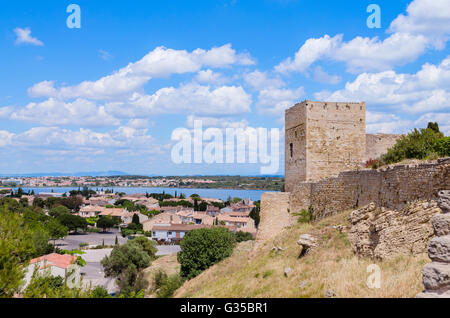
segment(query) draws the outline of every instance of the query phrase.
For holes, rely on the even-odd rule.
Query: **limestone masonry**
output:
[[[433,216],[431,221],[434,229],[435,237],[428,243],[428,252],[429,258],[433,261],[424,266],[422,274],[425,291],[416,296],[419,298],[450,298],[450,212],[450,191],[441,191],[439,194],[438,204],[443,213],[442,214],[438,213]]]
[[[320,180],[324,178],[337,175],[343,171],[361,168],[368,159],[374,159],[385,152],[395,144],[400,135],[372,134],[366,134],[366,114],[365,103],[312,102],[308,100],[294,106],[286,111],[285,122],[286,129],[285,136],[285,190],[290,193],[299,182]]]
[[[417,200],[427,200],[436,199],[438,191],[450,188],[450,158],[441,159],[434,162],[409,165],[401,165],[375,170],[364,168],[365,161],[379,157],[394,145],[401,135],[378,134],[366,134],[365,103],[312,102],[308,100],[294,106],[286,111],[285,164],[285,190],[289,195],[289,210],[295,213],[307,208],[311,211],[313,220],[318,220],[344,210],[358,208],[373,202],[378,206],[393,209],[401,209],[409,202]],[[262,207],[266,205],[262,199]]]
[[[353,211],[349,217],[351,225],[348,235],[353,251],[358,255],[375,259],[381,260],[393,258],[399,255],[416,255],[426,252],[428,242],[433,235],[433,228],[431,222],[432,217],[441,212],[435,200],[430,201],[415,201],[405,207],[401,210],[393,210],[382,207],[378,207],[373,203]]]

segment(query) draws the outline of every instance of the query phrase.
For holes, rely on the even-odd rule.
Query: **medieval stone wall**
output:
[[[305,101],[287,110],[285,121],[286,128],[285,161],[285,190],[289,192],[298,184],[305,181],[316,181],[326,177],[336,175],[341,171],[359,168],[365,160],[366,156],[365,111],[365,103],[338,103]]]
[[[299,103],[297,105],[287,110],[285,120],[285,191],[290,192],[295,185],[306,180],[306,133],[306,108],[301,106]]]
[[[386,153],[389,148],[393,147],[398,140],[402,135],[388,134],[366,134],[366,160],[375,159],[382,155]]]
[[[348,103],[310,102],[306,102],[307,120],[306,150],[307,152],[307,177],[305,181],[315,181],[327,177],[336,175],[342,171],[359,168],[364,161],[366,148],[365,123],[365,103]]]
[[[291,194],[290,207],[291,211],[295,212],[311,207],[313,212],[312,220],[319,220],[342,211],[367,205],[372,202],[381,207],[396,209],[401,209],[409,202],[415,200],[427,200],[436,199],[438,191],[450,188],[450,158],[444,158],[431,163],[424,163],[412,165],[401,165],[375,170],[359,170],[342,172],[337,177],[333,177],[316,182],[299,184]]]
[[[258,241],[267,241],[275,237],[278,233],[282,231],[284,227],[289,225],[293,222],[293,218],[290,213],[289,206],[290,193],[270,192],[261,194],[261,200],[260,222],[256,239]]]

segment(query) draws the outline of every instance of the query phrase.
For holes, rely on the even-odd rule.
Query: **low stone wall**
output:
[[[257,241],[266,241],[273,238],[287,226],[291,224],[293,219],[289,211],[289,205],[290,193],[275,193],[270,192],[266,193],[263,193],[261,197],[261,201],[260,222],[256,238]]]
[[[326,179],[313,183],[304,182],[297,185],[291,194],[290,207],[291,212],[298,212],[302,209],[312,208],[312,219],[316,221],[345,210],[361,207],[373,202],[378,206],[394,209],[402,209],[408,202],[416,200],[429,200],[436,199],[439,191],[450,188],[450,157],[433,162],[409,165],[401,165],[375,170],[346,171],[339,174],[339,176]]]

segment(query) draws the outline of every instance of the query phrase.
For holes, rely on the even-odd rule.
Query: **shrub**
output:
[[[440,156],[444,157],[449,156],[450,156],[450,137],[443,137],[443,138],[436,140],[436,141],[433,146],[433,151]]]
[[[76,262],[76,264],[82,267],[86,266],[87,263],[86,262],[81,256],[78,256]]]
[[[255,208],[253,208],[249,215],[249,217],[253,219],[255,223],[255,227],[259,228],[258,227],[260,222],[260,207],[258,203]]]
[[[252,234],[247,232],[240,231],[235,234],[236,238],[236,242],[238,243],[251,240],[254,240],[254,238]]]
[[[266,278],[272,275],[274,272],[273,270],[268,270],[263,273],[263,278]]]
[[[112,298],[112,297],[108,292],[103,286],[99,286],[95,287],[90,296],[92,298]]]
[[[156,242],[153,241],[148,239],[147,237],[136,237],[135,239],[129,242],[129,244],[136,244],[140,245],[145,252],[153,259],[158,251],[156,247],[155,248]]]
[[[116,277],[118,285],[122,294],[129,295],[139,292],[147,287],[148,283],[142,275],[142,269],[143,269],[151,265],[151,258],[139,243],[133,242],[128,242],[123,245],[118,245],[114,247],[110,255],[103,258],[101,263],[104,268],[105,276],[108,277]]]
[[[196,276],[206,269],[231,255],[236,242],[234,233],[225,228],[206,228],[189,231],[180,242],[181,251],[178,255],[178,260],[181,265],[181,275],[186,278],[190,279]]]
[[[160,298],[171,298],[176,290],[182,286],[184,282],[184,280],[179,274],[175,274],[170,276],[163,280],[157,292],[157,297]]]
[[[368,160],[367,160],[365,164],[365,168],[374,168],[378,166],[379,165],[379,161],[375,159],[370,159]]]
[[[296,214],[299,217],[297,221],[299,222],[297,223],[309,223],[311,220],[311,209],[305,210],[307,209],[302,209],[301,212]]]
[[[380,157],[380,165],[396,163],[406,159],[426,159],[436,152],[434,148],[438,148],[440,153],[446,153],[446,139],[438,129],[437,124],[433,124],[431,128],[422,129],[418,130],[416,129],[407,135],[401,137],[393,147],[385,154]],[[440,149],[442,145],[445,149]],[[445,141],[438,141],[442,139]]]

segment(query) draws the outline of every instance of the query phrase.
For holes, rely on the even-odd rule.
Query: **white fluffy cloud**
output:
[[[16,147],[31,147],[44,148],[52,150],[62,150],[66,149],[71,151],[83,148],[87,148],[100,150],[105,149],[119,149],[123,148],[130,149],[143,149],[152,147],[154,141],[152,137],[147,134],[147,129],[137,129],[126,126],[121,126],[115,130],[107,132],[95,132],[88,129],[70,130],[57,127],[36,127],[21,133],[15,134],[3,131],[0,131],[0,135],[4,136],[8,136],[10,143]]]
[[[10,119],[37,123],[48,126],[61,125],[76,125],[98,127],[102,126],[119,125],[120,121],[107,113],[104,106],[99,107],[94,103],[90,101],[82,99],[77,99],[72,102],[66,102],[51,98],[47,100],[39,103],[30,103],[25,107],[12,112],[10,115]]]
[[[211,69],[206,69],[208,70],[202,70],[198,72],[196,77],[195,78],[197,82],[202,83],[218,84],[227,82],[228,80],[221,73],[212,71]]]
[[[348,72],[357,73],[364,71],[378,71],[392,69],[393,66],[402,65],[415,60],[429,48],[443,49],[450,35],[450,6],[448,0],[415,0],[408,6],[407,15],[399,15],[392,23],[389,30],[392,34],[382,41],[377,37],[372,38],[359,36],[347,42],[343,40],[343,34],[332,37],[328,35],[318,38],[308,39],[296,53],[294,58],[287,59],[274,68],[280,73],[297,72],[305,72],[314,63],[320,60],[327,60],[345,62]]]
[[[427,37],[420,35],[414,35],[403,33],[396,33],[381,41],[378,37],[371,38],[359,36],[347,42],[343,41],[343,36],[339,35],[332,37],[326,35],[320,38],[312,39],[308,39],[296,54],[294,59],[289,58],[284,61],[275,67],[275,70],[281,73],[298,72],[305,72],[314,63],[320,60],[329,60],[343,62],[347,65],[347,71],[354,73],[369,70],[384,70],[392,68],[393,65],[400,65],[412,61],[425,52],[428,44]]]
[[[171,87],[160,89],[151,95],[136,93],[126,102],[112,103],[106,105],[107,111],[117,117],[121,118],[146,117],[152,115],[163,114],[186,113],[209,116],[222,115],[237,115],[250,112],[251,96],[246,93],[242,87],[238,86],[224,86],[213,88],[192,83],[183,85],[177,88]]]
[[[11,144],[12,140],[12,137],[15,135],[7,131],[1,130],[0,131],[0,147],[3,147]]]
[[[323,69],[321,66],[317,66],[314,71],[314,80],[320,83],[330,84],[334,85],[340,83],[342,79],[340,76],[336,75],[329,74],[325,71]]]
[[[433,40],[433,44],[438,48],[442,48],[445,41],[447,41],[450,34],[450,4],[448,0],[415,0],[407,7],[407,15],[400,14],[391,24],[389,31],[393,32],[415,34],[421,34],[426,35]]]
[[[388,114],[380,112],[374,112],[366,111],[366,129],[368,133],[403,133],[411,127],[412,123],[410,120],[401,119],[397,116],[393,114]]]
[[[288,108],[294,105],[301,98],[305,96],[305,92],[303,87],[300,87],[296,89],[265,89],[260,91],[258,98],[257,107],[260,114],[275,116],[284,116],[284,111]]]
[[[31,29],[29,28],[15,28],[14,31],[17,37],[15,43],[17,45],[25,44],[30,45],[39,46],[43,46],[44,44],[43,42],[36,38],[32,36],[31,35]]]
[[[346,83],[345,88],[334,92],[323,91],[315,94],[315,98],[321,100],[344,101],[365,101],[371,104],[379,104],[396,106],[397,110],[405,111],[411,113],[423,113],[433,111],[450,109],[450,55],[437,65],[427,63],[422,66],[421,70],[414,74],[398,74],[393,71],[388,71],[376,73],[364,73],[360,75],[352,82]]]
[[[201,117],[190,115],[186,119],[186,124],[188,128],[194,128],[194,121],[201,121],[204,128],[208,127],[217,128],[244,128],[248,127],[249,123],[247,120],[243,119],[239,121],[235,121],[231,119],[224,118],[208,117]]]
[[[255,89],[260,90],[264,89],[279,88],[285,85],[285,84],[281,79],[277,77],[273,78],[269,78],[269,76],[267,72],[262,72],[258,70],[248,73],[244,74],[244,81]]]
[[[335,51],[337,47],[341,46],[343,35],[337,35],[331,38],[328,34],[320,38],[314,38],[308,39],[295,55],[294,59],[288,58],[277,66],[276,65],[275,70],[281,73],[296,72],[303,72],[307,70],[311,64],[322,58],[326,57],[330,57],[331,53]]]
[[[140,88],[153,77],[167,77],[173,74],[191,73],[200,71],[202,67],[222,68],[232,65],[251,65],[255,63],[248,54],[244,53],[238,54],[229,43],[220,47],[215,47],[207,51],[202,49],[197,49],[192,52],[188,52],[185,50],[176,50],[163,47],[158,47],[149,53],[136,63],[131,63],[113,74],[103,77],[96,81],[85,81],[77,85],[57,88],[55,88],[55,83],[50,81],[44,81],[29,88],[28,93],[33,97],[52,97],[61,99],[84,98],[88,98],[94,100],[113,100],[131,94]]]
[[[4,107],[0,107],[0,118],[9,118],[11,114],[14,110],[14,107],[12,106],[8,106]]]

